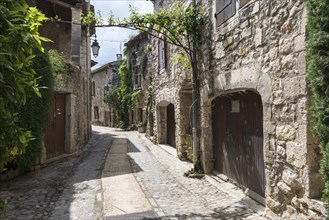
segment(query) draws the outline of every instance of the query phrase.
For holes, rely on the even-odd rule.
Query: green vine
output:
[[[70,74],[72,71],[72,66],[67,62],[63,53],[60,53],[56,50],[52,49],[48,51],[50,60],[49,61],[52,67],[54,77],[56,78],[56,86],[60,88],[65,88],[68,84],[70,78]]]
[[[120,87],[113,86],[108,90],[107,94],[105,94],[104,102],[111,106],[115,109],[116,113],[116,117],[119,124],[117,126],[121,127],[122,128],[127,128],[129,125],[129,111],[132,107],[133,103],[133,95],[132,88],[133,84],[132,79],[132,75],[130,71],[128,70],[127,66],[127,62],[125,59],[119,68],[118,74],[119,74],[121,79],[121,83]]]
[[[319,141],[322,155],[321,166],[320,170],[323,175],[325,183],[325,187],[322,198],[328,213],[329,213],[329,206],[328,208],[329,200],[329,13],[328,15],[329,7],[329,0],[306,0],[306,3],[308,11],[308,23],[307,28],[308,32],[307,49],[307,70],[309,86],[312,92],[312,105],[311,109],[314,126],[313,130]]]
[[[38,85],[37,77],[33,69],[32,64],[34,57],[34,49],[37,48],[41,51],[44,51],[40,41],[46,40],[39,35],[38,29],[46,18],[42,13],[35,8],[28,7],[27,3],[23,0],[2,0],[0,6],[0,60],[0,172],[3,171],[5,165],[11,160],[13,156],[24,152],[31,138],[31,132],[22,127],[19,121],[19,114],[17,110],[26,103],[32,90],[36,95],[41,96]]]
[[[0,219],[3,215],[4,217],[4,212],[7,204],[7,200],[3,198],[0,197]]]
[[[14,158],[14,164],[17,164],[18,168],[23,171],[26,171],[33,167],[37,161],[41,157],[42,151],[42,144],[47,123],[49,119],[49,114],[51,103],[53,97],[54,91],[54,81],[52,67],[50,61],[49,54],[36,51],[36,57],[33,62],[33,67],[35,71],[38,78],[38,84],[40,88],[41,97],[37,96],[31,88],[30,93],[28,100],[27,98],[26,104],[19,109],[19,120],[20,126],[25,128],[27,130],[31,131],[32,139],[29,143],[25,151],[21,154],[16,155]],[[52,56],[50,53],[50,57]]]

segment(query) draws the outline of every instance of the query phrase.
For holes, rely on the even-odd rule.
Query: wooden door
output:
[[[50,122],[45,135],[45,145],[47,154],[47,159],[55,157],[61,155],[65,153],[65,94],[55,94],[53,105],[52,109],[50,113]]]
[[[214,168],[240,184],[250,189],[263,197],[265,193],[264,157],[263,159],[263,112],[261,98],[258,94],[250,91],[242,93],[235,93],[216,98],[213,104],[213,132],[214,154],[215,161]]]
[[[104,126],[110,126],[111,116],[110,111],[105,111],[105,116],[104,114],[105,118],[104,121]]]
[[[172,146],[175,147],[176,147],[175,138],[175,119],[174,106],[173,104],[169,104],[167,107],[167,144]]]

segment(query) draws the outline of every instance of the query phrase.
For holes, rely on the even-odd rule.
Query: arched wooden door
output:
[[[213,102],[213,132],[214,154],[215,161],[214,168],[244,186],[264,197],[265,193],[265,182],[263,148],[263,112],[261,96],[251,91],[244,92],[234,93],[216,98]]]
[[[172,146],[175,147],[176,147],[175,136],[175,118],[174,105],[170,103],[167,107],[167,144]]]

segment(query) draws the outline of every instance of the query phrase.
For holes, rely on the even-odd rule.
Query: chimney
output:
[[[116,54],[117,60],[117,61],[121,61],[122,59],[122,54]]]

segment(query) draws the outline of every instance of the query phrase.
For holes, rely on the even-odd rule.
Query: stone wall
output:
[[[40,29],[41,35],[54,41],[53,42],[43,44],[46,49],[55,49],[64,55],[67,60],[71,65],[69,74],[58,74],[55,80],[55,92],[58,93],[65,94],[65,113],[65,153],[71,154],[78,153],[83,149],[91,134],[90,119],[90,104],[88,96],[89,94],[89,84],[90,56],[87,57],[86,45],[90,45],[90,41],[86,37],[85,29],[84,29],[79,25],[74,26],[74,28],[69,24],[58,22],[46,22]],[[71,7],[61,8],[62,12],[61,16],[65,16],[65,20],[79,20],[80,16],[79,12],[82,5],[78,4]],[[57,12],[53,10],[53,6],[48,2],[42,1],[33,1],[33,5],[41,8],[46,15],[52,17]],[[70,17],[75,16],[73,19]]]
[[[154,96],[153,102],[154,108],[154,130],[155,142],[165,144],[167,144],[167,128],[164,114],[159,113],[167,111],[167,107],[170,103],[174,105],[175,117],[175,130],[177,155],[181,159],[187,159],[188,146],[191,141],[191,137],[189,133],[189,129],[191,120],[189,116],[189,110],[192,103],[191,88],[191,75],[190,71],[185,71],[183,67],[178,63],[174,62],[172,58],[180,52],[182,52],[181,49],[168,43],[165,44],[166,58],[166,64],[165,68],[159,69],[159,59],[158,55],[159,47],[159,39],[151,37],[152,51],[150,58],[153,80],[152,84]],[[168,8],[175,1],[155,1],[155,12],[161,7]]]
[[[318,172],[319,150],[315,140],[310,133],[310,127],[309,108],[310,96],[306,83],[305,43],[306,35],[305,27],[307,18],[306,8],[302,1],[296,0],[277,0],[269,1],[251,0],[244,6],[240,8],[237,0],[235,15],[218,27],[214,15],[216,1],[202,1],[207,12],[205,34],[208,38],[203,41],[201,57],[199,66],[202,70],[201,105],[201,115],[200,119],[201,129],[201,144],[202,158],[204,170],[208,173],[213,170],[212,128],[211,115],[211,102],[215,97],[237,91],[250,90],[257,92],[261,97],[263,105],[263,140],[266,185],[265,200],[269,213],[274,213],[285,218],[294,218],[298,219],[311,218],[320,218],[324,213],[323,207],[313,200],[321,195],[322,179]]]
[[[98,72],[93,72],[92,75],[92,85],[94,82],[95,86],[95,93],[93,97],[92,95],[92,123],[99,123],[104,126],[105,120],[105,111],[109,109],[106,103],[104,103],[104,87],[107,86],[110,79],[112,75],[112,73],[110,69],[106,68]],[[95,113],[95,107],[98,107],[99,111],[99,118],[97,119],[96,120]]]
[[[214,159],[212,117],[212,102],[217,97],[237,92],[252,91],[261,97],[263,112],[263,148],[265,171],[265,203],[268,217],[288,219],[315,219],[324,218],[324,209],[322,203],[315,199],[320,198],[323,187],[323,181],[318,171],[320,155],[317,142],[311,135],[311,126],[309,113],[310,95],[306,81],[306,60],[305,56],[307,11],[302,0],[251,0],[245,1],[235,0],[235,14],[221,25],[216,25],[216,0],[199,1],[205,11],[205,24],[202,30],[201,48],[198,55],[198,62],[200,86],[199,126],[200,136],[201,157],[203,168],[206,173],[214,172]],[[186,115],[190,104],[188,91],[192,88],[187,84],[189,74],[168,59],[166,69],[158,71],[158,39],[152,39],[153,53],[152,51],[154,99],[155,114],[155,134],[157,142],[163,142],[166,135],[165,108],[169,103],[173,103],[175,107],[176,135],[176,142],[178,154],[181,158],[186,150],[185,143],[189,135],[186,129],[189,119]],[[169,0],[155,1],[155,12],[161,6],[169,10],[173,1]],[[167,45],[167,57],[172,57],[180,50],[176,47]],[[247,3],[242,6],[241,2]]]
[[[92,74],[91,81],[95,86],[94,91],[95,89],[95,94],[93,94],[91,103],[92,109],[91,118],[91,122],[95,124],[100,124],[106,126],[110,126],[108,125],[114,126],[114,111],[104,102],[104,98],[106,91],[105,86],[109,89],[113,86],[119,86],[120,82],[120,77],[118,74],[118,70],[123,61],[122,60],[118,60],[106,64],[92,71],[91,76]],[[99,110],[99,117],[97,120],[95,117],[95,112],[94,110],[97,106]],[[110,118],[110,113],[111,115],[111,121]]]
[[[135,99],[134,106],[131,112],[130,124],[138,124],[147,122],[147,109],[150,105],[148,97],[150,95],[149,87],[151,79],[152,72],[150,70],[151,64],[148,58],[149,56],[148,48],[149,40],[148,35],[144,33],[140,33],[125,44],[127,51],[127,62],[128,68],[132,75],[133,89],[134,92],[140,92],[138,96]]]

